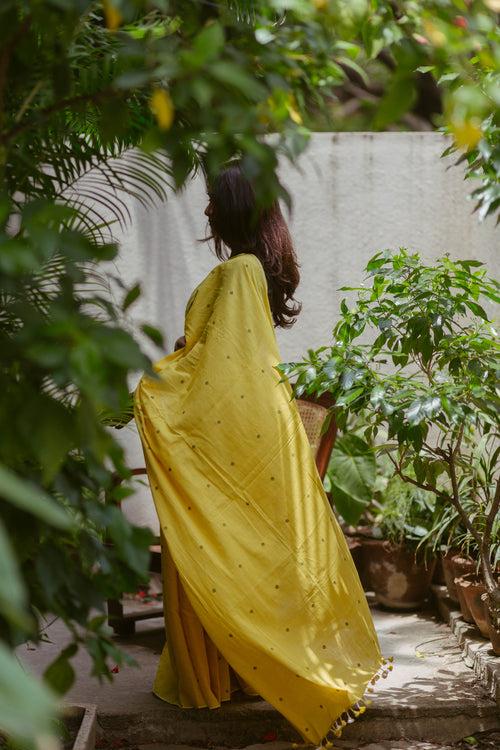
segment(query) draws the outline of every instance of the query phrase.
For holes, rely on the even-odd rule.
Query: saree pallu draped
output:
[[[214,706],[238,684],[247,692],[260,695],[288,719],[307,741],[318,743],[337,733],[348,718],[365,710],[359,702],[368,686],[385,669],[367,602],[344,537],[328,503],[290,386],[281,382],[275,367],[280,361],[263,268],[256,256],[242,253],[215,267],[193,293],[187,305],[185,326],[186,346],[155,363],[157,379],[143,376],[135,392],[135,411],[165,546],[164,573],[167,642],[160,660],[154,691],[162,699],[182,705]],[[203,674],[196,674],[196,663],[203,664]]]

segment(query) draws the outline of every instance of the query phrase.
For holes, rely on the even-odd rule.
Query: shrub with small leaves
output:
[[[366,435],[391,462],[396,475],[414,487],[433,493],[440,502],[452,506],[463,528],[475,543],[487,589],[492,615],[500,622],[500,592],[492,567],[498,548],[498,517],[500,506],[499,446],[500,400],[498,392],[499,348],[498,337],[487,308],[500,300],[498,282],[487,277],[485,267],[477,260],[451,260],[447,255],[433,265],[426,265],[418,255],[402,251],[377,253],[366,266],[371,285],[344,289],[357,294],[354,303],[341,302],[340,318],[333,330],[333,345],[308,352],[304,361],[279,365],[284,376],[295,376],[295,395],[331,393],[335,400],[333,412],[340,428],[345,430],[350,415],[361,414],[366,422]],[[380,432],[385,438],[376,442]]]

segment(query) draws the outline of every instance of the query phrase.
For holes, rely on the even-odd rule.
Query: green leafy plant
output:
[[[398,475],[393,475],[387,482],[386,486],[374,499],[374,538],[382,538],[398,545],[404,544],[415,549],[431,546],[431,539],[429,533],[433,526],[436,513],[436,496],[432,493],[423,490],[403,481]]]
[[[375,441],[381,428],[388,436],[375,448],[389,457],[396,475],[412,486],[432,493],[444,504],[452,506],[464,528],[475,542],[488,595],[488,604],[493,621],[500,625],[500,592],[492,566],[498,544],[498,517],[500,505],[499,448],[498,344],[496,332],[481,298],[490,304],[499,300],[499,284],[488,277],[481,263],[474,260],[452,260],[446,256],[433,265],[424,264],[418,255],[401,250],[397,253],[379,252],[368,262],[367,271],[371,279],[371,286],[344,289],[358,294],[351,308],[345,300],[341,303],[341,317],[333,330],[333,345],[311,352],[303,362],[283,364],[279,368],[283,374],[296,376],[295,394],[331,392],[335,399],[334,413],[340,428],[344,428],[350,415],[363,413],[370,439]]]
[[[116,504],[129,491],[126,480],[117,488],[112,476],[128,479],[122,452],[104,426],[104,415],[122,414],[129,406],[128,375],[149,365],[123,325],[123,317],[141,290],[123,290],[122,310],[117,310],[95,282],[101,262],[112,259],[117,250],[112,241],[113,227],[130,219],[125,198],[131,196],[145,205],[164,199],[169,186],[180,188],[197,167],[212,175],[226,159],[242,155],[245,171],[259,182],[259,194],[264,202],[284,193],[275,174],[280,155],[293,160],[306,147],[310,131],[340,86],[378,62],[385,42],[397,65],[387,76],[388,100],[382,97],[378,128],[405,116],[412,104],[401,81],[413,86],[415,65],[435,65],[432,77],[457,66],[456,48],[416,40],[419,9],[426,17],[439,5],[439,24],[448,4],[415,5],[415,18],[402,15],[396,3],[298,2],[224,2],[120,0],[65,2],[58,0],[3,0],[0,9],[0,345],[2,349],[0,418],[5,439],[0,444],[0,561],[9,574],[0,582],[0,729],[25,744],[46,733],[48,712],[73,679],[71,660],[78,646],[88,648],[96,675],[111,677],[107,662],[121,660],[96,608],[102,611],[104,599],[144,582],[149,536],[125,522]],[[481,85],[481,103],[465,109],[458,120],[477,138],[476,117],[487,118],[492,100],[483,75],[494,59],[495,28],[490,11],[483,8],[484,24],[473,33],[484,51],[475,62],[465,49],[452,90]],[[73,640],[49,668],[43,686],[17,671],[11,652],[23,640],[40,638],[48,613],[64,619]],[[475,172],[486,175],[485,190],[492,185],[496,143],[474,165],[471,139],[462,138]],[[161,346],[161,334],[145,324],[142,331]],[[19,708],[25,696],[30,696],[30,722]],[[412,61],[404,51],[426,50]],[[467,16],[478,16],[474,2]]]
[[[293,159],[307,144],[307,132],[301,121],[302,98],[330,85],[333,67],[329,57],[328,29],[300,11],[290,11],[273,45],[264,44],[265,28],[257,35],[248,15],[226,3],[170,2],[61,2],[57,0],[5,0],[0,6],[0,347],[2,351],[0,417],[4,438],[0,446],[0,559],[3,574],[0,583],[0,730],[25,745],[50,732],[48,717],[75,677],[71,661],[79,647],[88,650],[96,677],[112,679],[109,663],[120,664],[128,657],[117,649],[105,624],[105,600],[145,585],[150,534],[127,523],[117,504],[130,492],[123,453],[104,424],[129,409],[129,375],[150,365],[124,324],[127,311],[141,290],[121,288],[121,310],[99,284],[101,263],[113,260],[118,249],[112,240],[113,226],[130,221],[126,200],[131,197],[146,205],[165,199],[167,186],[180,187],[200,164],[209,175],[234,154],[243,155],[246,172],[258,179],[264,202],[281,192],[275,172],[279,154]],[[19,643],[42,640],[48,617],[63,619],[71,640],[45,672],[42,684],[20,670],[12,653]],[[272,6],[263,10],[268,33],[276,33],[278,14]],[[147,324],[141,329],[157,346],[163,344],[160,333]],[[279,135],[272,142],[262,138],[271,129]]]
[[[460,152],[457,162],[465,165],[467,179],[481,183],[471,192],[480,219],[498,212],[500,204],[500,142],[499,135],[500,73],[500,27],[498,23],[499,3],[495,0],[416,0],[410,3],[380,0],[372,1],[331,0],[315,3],[335,29],[334,60],[345,75],[335,90],[335,96],[323,110],[316,112],[316,120],[321,129],[352,130],[431,130],[438,128],[452,137],[452,143],[442,155]]]
[[[440,504],[435,495],[404,482],[394,471],[392,463],[385,452],[377,452],[377,443],[370,439],[372,431],[369,423],[362,412],[355,415],[351,414],[342,434],[336,441],[325,480],[326,489],[330,494],[336,510],[344,521],[353,528],[361,524],[364,528],[363,533],[369,532],[373,537],[386,539],[396,544],[406,544],[411,547],[424,547],[430,550],[436,547],[437,522],[441,515]]]

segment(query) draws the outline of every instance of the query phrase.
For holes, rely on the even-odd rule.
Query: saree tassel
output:
[[[333,750],[333,739],[342,737],[343,728],[349,724],[354,722],[358,717],[365,713],[368,707],[372,704],[372,700],[363,696],[340,714],[331,725],[329,730],[321,741],[320,747],[329,750]],[[377,681],[388,676],[388,673],[393,670],[393,656],[386,658],[382,658],[378,670],[371,678],[368,683],[370,685],[366,689],[366,693],[373,693]]]

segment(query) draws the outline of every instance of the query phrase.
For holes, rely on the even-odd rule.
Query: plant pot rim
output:
[[[464,556],[464,555],[460,553],[456,553],[451,556],[452,561],[459,561],[469,563],[473,563],[471,564],[477,565],[479,561],[475,559],[468,556]]]
[[[473,588],[482,588],[486,593],[486,587],[483,581],[480,576],[475,573],[468,573],[454,578],[454,583],[464,589]]]
[[[363,537],[363,545],[372,546],[382,546],[387,549],[398,550],[403,550],[407,552],[412,552],[416,554],[422,554],[423,551],[419,551],[415,548],[409,543],[405,541],[397,543],[387,539],[377,539],[373,538],[365,539]],[[436,555],[432,555],[433,559]]]

